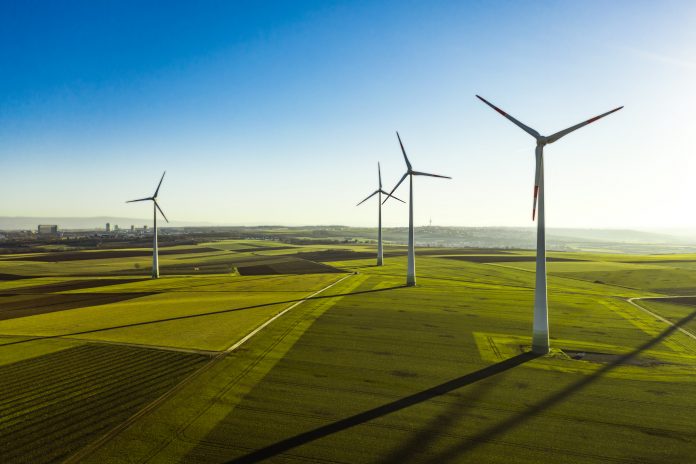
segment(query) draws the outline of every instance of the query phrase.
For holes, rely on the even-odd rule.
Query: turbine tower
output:
[[[163,180],[166,170],[161,178],[153,196],[129,201],[126,203],[145,201],[153,201],[153,225],[154,229],[153,238],[153,253],[152,276],[153,280],[159,278],[158,253],[157,221],[157,211],[159,211],[167,223],[168,219],[159,206],[157,202],[157,196]]]
[[[548,136],[542,136],[535,130],[525,125],[478,95],[476,97],[536,139],[536,148],[535,152],[536,162],[532,220],[534,220],[538,203],[537,238],[536,274],[532,347],[533,353],[544,354],[549,352],[548,306],[547,301],[545,242],[544,177],[543,168],[543,152],[545,145],[555,142],[566,135],[582,127],[600,119],[623,108],[622,106]]]
[[[413,170],[410,162],[407,156],[398,132],[396,133],[407,168],[406,172],[388,195],[383,203],[387,201],[391,195],[401,184],[409,176],[410,191],[409,194],[409,220],[408,243],[408,258],[407,277],[406,286],[416,286],[415,263],[414,236],[413,213],[413,176],[424,176],[451,179],[451,177],[417,171]]]
[[[358,206],[377,194],[379,202],[378,203],[378,239],[377,262],[376,266],[383,266],[383,256],[382,233],[382,194],[388,195],[387,197],[391,196],[389,193],[385,192],[382,188],[381,171],[379,161],[378,164],[378,189],[356,205]],[[404,203],[404,201],[396,197],[392,196],[395,199]]]

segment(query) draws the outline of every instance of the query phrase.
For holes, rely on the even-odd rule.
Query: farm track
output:
[[[658,300],[663,299],[667,299],[671,300],[680,297],[669,296],[664,297],[655,297],[635,298],[625,299],[628,303],[655,318],[658,320],[663,322],[674,328],[694,341],[696,341],[696,335],[692,332],[682,327],[676,325],[669,320],[651,311],[635,302],[636,300],[647,299],[654,299]],[[696,354],[696,347],[693,343],[689,344],[685,344],[682,340],[673,340],[673,342],[680,346],[686,353],[691,353]],[[690,298],[689,296],[685,296],[686,298]]]
[[[653,297],[630,298],[625,301],[636,307],[644,312],[669,325],[676,328],[679,331],[695,341],[696,341],[696,334],[682,327],[676,327],[674,323],[663,317],[651,311],[635,302],[638,300],[650,300],[652,299],[657,300],[664,299],[687,298],[694,298],[694,296],[683,296],[675,296]]]
[[[226,384],[223,388],[219,390],[215,397],[215,401],[219,400],[233,388],[250,372],[270,353],[288,336],[303,319],[299,319],[286,328],[281,335],[277,337],[275,341],[267,346],[265,350],[258,356],[237,375]],[[192,444],[198,443],[198,439],[192,439],[186,435],[187,428],[201,417],[206,412],[203,410],[190,421],[179,428],[176,432],[176,436],[183,441]],[[169,439],[154,451],[150,457],[154,456],[172,441]]]
[[[205,361],[205,356],[128,347],[85,345],[0,367],[0,385],[3,389],[3,401],[0,405],[0,463],[23,462],[42,463],[60,460],[85,445],[105,430],[124,420],[143,405],[169,389]],[[19,392],[11,397],[6,396],[9,391]]]
[[[98,449],[120,433],[129,428],[138,420],[152,411],[171,397],[196,378],[217,364],[227,355],[233,352],[275,320],[297,306],[338,284],[354,274],[348,274],[304,298],[292,304],[266,321],[240,340],[210,359],[202,366],[190,373],[159,396],[140,409],[134,414],[117,424],[96,440],[67,457],[64,463],[77,463],[94,453]],[[259,363],[283,337],[279,338],[273,346],[264,351],[264,354],[257,359],[254,365]],[[236,378],[241,379],[254,367],[252,366],[240,373]],[[226,391],[233,387],[233,384],[227,386]],[[289,328],[285,333],[289,333],[293,328]],[[222,396],[223,392],[219,392],[218,397]],[[181,428],[177,434],[183,430]]]

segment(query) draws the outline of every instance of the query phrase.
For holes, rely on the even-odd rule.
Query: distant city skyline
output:
[[[448,173],[453,181],[415,180],[415,225],[457,226],[534,226],[531,215],[534,169],[532,140],[475,99],[478,93],[544,134],[556,131],[622,104],[624,110],[549,147],[545,153],[547,226],[551,227],[651,229],[696,227],[696,185],[691,178],[696,169],[696,96],[692,89],[696,74],[696,4],[687,1],[649,2],[429,2],[363,1],[255,2],[226,2],[147,4],[123,1],[118,4],[7,2],[0,5],[0,167],[0,216],[69,217],[151,217],[150,205],[125,205],[168,172],[158,200],[173,223],[249,224],[374,226],[374,209],[354,207],[376,183],[376,162],[381,162],[385,190],[390,191],[402,173],[403,162],[395,132],[399,129],[408,153],[423,171]],[[407,227],[408,205],[388,201],[382,212],[385,227]],[[395,194],[407,195],[403,185]]]

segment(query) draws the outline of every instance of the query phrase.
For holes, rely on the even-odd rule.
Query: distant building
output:
[[[41,235],[57,235],[58,233],[58,226],[56,225],[39,225],[38,228],[38,234]]]
[[[106,232],[110,232],[111,228],[110,225],[111,224],[107,222],[105,226],[105,228]]]
[[[148,226],[146,225],[144,225],[143,228],[145,230],[147,230]]]
[[[114,231],[118,231],[119,230],[119,226],[118,225],[114,225]]]
[[[134,225],[131,225],[130,228],[131,231],[134,231]]]

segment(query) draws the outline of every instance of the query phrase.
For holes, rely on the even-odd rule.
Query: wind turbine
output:
[[[543,152],[545,145],[555,142],[566,135],[582,127],[600,119],[623,108],[623,106],[619,107],[548,136],[542,136],[535,130],[527,126],[495,106],[477,94],[476,97],[536,139],[536,160],[535,179],[532,220],[534,220],[538,203],[539,214],[537,224],[537,241],[536,274],[532,351],[539,354],[545,354],[549,352],[548,313],[546,275],[544,189]]]
[[[382,194],[386,194],[388,198],[391,195],[383,190],[382,187],[381,171],[379,161],[378,163],[378,189],[356,205],[358,206],[377,194],[379,202],[378,205],[378,241],[377,262],[376,266],[383,266],[383,256],[382,233]],[[404,201],[394,196],[392,196],[395,199],[404,203]]]
[[[408,175],[409,179],[410,188],[409,197],[409,221],[408,244],[408,256],[407,277],[406,286],[416,286],[415,265],[414,234],[413,217],[413,176],[424,176],[451,179],[451,177],[417,171],[413,170],[410,162],[407,156],[398,132],[396,132],[407,168],[406,172],[388,195],[383,203],[387,201],[391,195],[401,184],[405,180]]]
[[[153,280],[159,278],[158,253],[157,221],[157,211],[159,211],[167,223],[168,219],[159,206],[157,202],[157,196],[163,180],[166,170],[161,178],[153,196],[129,201],[126,203],[145,201],[153,201],[153,223],[154,228],[153,241],[153,253],[152,276]]]

